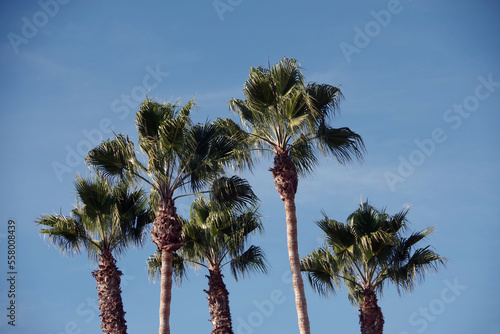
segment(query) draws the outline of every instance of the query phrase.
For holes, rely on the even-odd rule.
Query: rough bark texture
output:
[[[162,199],[158,205],[158,210],[151,231],[151,236],[153,243],[155,243],[158,249],[173,252],[182,247],[181,238],[182,230],[182,226],[179,221],[176,212],[174,201],[171,197],[170,198]]]
[[[167,198],[161,200],[158,206],[157,214],[152,226],[151,235],[152,241],[156,244],[158,248],[162,253],[161,278],[161,286],[159,320],[159,334],[170,334],[169,322],[171,297],[173,252],[182,247],[182,226],[178,219],[173,198]]]
[[[170,319],[171,292],[172,285],[173,259],[173,253],[168,251],[162,251],[161,281],[160,305],[159,314],[160,321],[159,322],[159,334],[170,334],[169,317]]]
[[[211,317],[211,321],[213,325],[212,334],[233,334],[231,317],[229,305],[229,300],[228,296],[229,294],[223,281],[223,276],[221,273],[219,268],[214,268],[209,270],[210,275],[206,276],[209,281],[209,290],[204,290],[208,295],[207,299],[209,304],[209,310]]]
[[[122,272],[117,269],[116,262],[110,251],[105,251],[100,253],[99,264],[99,269],[91,273],[97,282],[98,297],[101,322],[101,328],[104,333],[119,333],[123,334],[127,333],[127,328],[121,295],[120,285]]]
[[[274,166],[271,170],[274,181],[275,186],[280,195],[281,200],[285,201],[286,198],[294,198],[297,190],[298,182],[298,178],[296,170],[292,162],[291,161],[287,152],[280,152],[275,154],[274,161]]]
[[[274,162],[274,168],[270,169],[271,170],[276,188],[285,204],[285,208],[287,231],[287,243],[290,267],[291,268],[296,307],[297,311],[299,330],[301,334],[310,334],[310,325],[308,316],[307,305],[302,277],[300,269],[300,258],[298,252],[297,223],[295,201],[295,194],[297,190],[298,182],[298,178],[296,170],[286,151],[275,155]]]
[[[367,289],[363,291],[363,300],[360,309],[359,322],[360,320],[361,332],[363,334],[383,334],[383,329],[384,321],[382,312],[377,302],[377,298],[375,293],[372,289]]]

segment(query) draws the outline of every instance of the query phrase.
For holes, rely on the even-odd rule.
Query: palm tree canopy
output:
[[[146,196],[142,190],[131,189],[128,183],[123,181],[112,184],[101,175],[88,178],[77,177],[74,183],[77,194],[77,202],[69,217],[61,214],[43,215],[35,222],[41,226],[40,232],[44,235],[64,253],[72,254],[79,253],[82,249],[86,249],[91,260],[97,261],[100,251],[107,250],[114,252],[115,256],[121,256],[129,245],[141,246],[145,239],[148,224],[152,222],[152,217]]]
[[[353,304],[359,303],[362,298],[362,290],[371,289],[380,293],[385,282],[394,283],[398,288],[398,292],[405,291],[411,292],[417,283],[423,280],[425,273],[437,271],[440,265],[445,264],[445,258],[431,250],[429,245],[423,248],[415,248],[416,244],[433,232],[433,228],[412,232],[407,238],[403,235],[408,227],[407,215],[409,210],[408,205],[393,216],[387,214],[384,210],[380,211],[371,206],[368,202],[363,202],[358,209],[349,216],[346,223],[341,223],[326,216],[316,223],[325,234],[325,246],[315,250],[301,261],[301,270],[307,273],[310,283],[319,294],[326,295],[343,282],[349,288],[349,298]]]
[[[89,152],[86,162],[108,176],[124,179],[140,179],[151,186],[151,198],[154,205],[160,198],[172,197],[176,190],[181,189],[196,192],[211,184],[224,170],[231,162],[232,155],[239,141],[227,135],[223,128],[224,123],[221,119],[214,122],[202,124],[192,124],[190,114],[195,104],[192,100],[182,106],[175,104],[154,102],[147,98],[141,105],[136,117],[135,121],[139,137],[139,145],[146,159],[140,159],[132,142],[129,138],[121,134],[112,139],[105,141]]]
[[[221,196],[215,191],[211,192],[210,199],[200,195],[193,201],[189,220],[180,218],[183,225],[183,240],[185,244],[181,250],[177,251],[174,260],[174,271],[178,283],[185,272],[185,264],[189,264],[194,267],[201,266],[210,269],[220,269],[229,264],[232,273],[236,280],[241,276],[254,272],[260,272],[267,273],[264,254],[261,248],[253,245],[247,247],[247,241],[253,233],[262,231],[261,217],[258,212],[257,199],[247,182],[237,177],[231,177],[236,185],[231,197],[227,195]],[[158,252],[147,260],[150,274],[153,278],[159,275],[161,253]],[[223,178],[216,180],[215,184],[224,184],[230,179]]]
[[[308,173],[317,162],[316,153],[317,149],[325,155],[331,155],[343,164],[351,161],[355,158],[361,161],[364,150],[364,145],[360,136],[347,128],[333,128],[328,123],[329,119],[336,114],[339,108],[339,103],[342,99],[342,94],[339,88],[328,84],[306,83],[296,60],[285,57],[271,68],[267,69],[262,67],[252,68],[243,90],[246,100],[232,99],[229,103],[230,109],[237,113],[245,127],[250,131],[247,136],[246,148],[252,147],[262,151],[268,151],[275,153],[287,152],[299,173]],[[241,131],[236,124],[231,124],[234,133]]]

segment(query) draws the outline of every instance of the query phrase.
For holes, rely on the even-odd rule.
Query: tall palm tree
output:
[[[339,88],[330,85],[313,83],[306,84],[297,61],[289,58],[284,58],[270,69],[259,67],[250,69],[250,74],[244,86],[245,100],[233,99],[229,102],[230,108],[237,113],[246,129],[246,148],[271,153],[274,157],[274,164],[271,170],[275,186],[285,207],[288,251],[298,316],[300,334],[310,334],[310,329],[305,294],[300,269],[300,259],[298,253],[297,226],[295,199],[298,183],[298,177],[312,171],[317,163],[317,153],[334,156],[341,165],[350,162],[355,158],[361,161],[364,150],[363,142],[360,136],[347,128],[333,128],[328,123],[329,117],[335,115],[342,96]],[[241,134],[243,130],[232,121],[226,121],[227,132]]]
[[[179,277],[184,273],[184,263],[196,267],[201,266],[209,271],[208,280],[209,290],[204,290],[208,295],[209,311],[213,327],[212,334],[233,334],[229,300],[229,293],[223,280],[222,270],[225,266],[229,266],[232,274],[237,281],[241,273],[241,276],[253,271],[267,273],[264,255],[260,247],[252,245],[247,248],[246,244],[251,234],[262,229],[262,225],[255,206],[242,207],[233,203],[222,203],[199,196],[192,205],[190,221],[184,224],[183,231],[185,246],[177,252],[176,266]],[[158,275],[161,265],[159,259],[160,253],[148,259],[148,267],[152,276]]]
[[[384,211],[377,210],[366,202],[361,204],[359,209],[350,215],[344,225],[326,216],[316,223],[325,234],[325,246],[315,250],[301,261],[301,269],[306,272],[313,288],[322,295],[327,295],[343,282],[349,290],[349,298],[352,303],[359,306],[361,334],[382,334],[384,321],[382,312],[377,303],[377,294],[381,293],[385,282],[395,283],[399,292],[405,291],[409,292],[413,291],[415,284],[423,280],[426,273],[438,270],[439,266],[445,264],[445,258],[431,250],[429,245],[422,248],[415,248],[416,244],[433,232],[433,228],[413,232],[407,237],[403,236],[408,224],[406,217],[410,207],[406,207],[395,215],[391,216]]]
[[[123,255],[127,247],[134,245],[141,246],[146,237],[147,225],[153,220],[149,210],[147,198],[142,190],[131,189],[126,182],[111,184],[101,176],[96,176],[92,178],[77,178],[75,184],[77,195],[77,204],[68,217],[61,214],[43,215],[35,222],[41,226],[40,232],[44,235],[64,253],[78,253],[83,249],[87,250],[89,258],[99,264],[99,269],[92,272],[92,276],[96,279],[101,320],[101,328],[104,333],[126,333],[127,329],[121,296],[120,282],[122,273],[116,266],[116,257]]]
[[[161,250],[162,260],[159,334],[170,333],[169,319],[170,315],[173,253],[183,245],[181,238],[182,227],[177,216],[175,202],[177,198],[201,191],[211,184],[216,177],[223,173],[225,166],[230,160],[233,147],[239,143],[235,140],[221,134],[219,122],[192,125],[190,114],[194,106],[193,100],[180,107],[176,104],[166,103],[162,104],[152,101],[147,98],[141,105],[136,115],[135,121],[138,132],[140,148],[145,155],[146,162],[140,162],[134,146],[128,137],[119,134],[113,139],[104,142],[89,152],[85,161],[108,176],[132,180],[141,180],[151,186],[151,200],[155,214],[151,235],[153,243]],[[233,190],[235,188],[219,182],[213,186],[224,186],[219,194]],[[231,183],[230,177],[225,182]]]

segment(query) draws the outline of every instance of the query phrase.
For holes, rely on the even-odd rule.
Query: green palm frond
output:
[[[271,79],[271,85],[274,89],[276,95],[285,96],[295,89],[297,85],[302,86],[304,85],[304,79],[302,73],[300,69],[300,65],[298,61],[290,58],[284,57],[281,61],[274,65],[269,71],[269,76]]]
[[[313,168],[319,164],[319,162],[314,152],[314,148],[307,136],[302,134],[289,146],[289,156],[299,175],[306,175],[312,173]]]
[[[145,169],[136,158],[134,145],[129,138],[122,134],[118,134],[115,138],[104,141],[94,149],[90,150],[86,158],[85,159],[86,163],[92,166],[100,173],[107,177],[131,180],[138,176],[140,169]]]
[[[139,247],[143,246],[145,240],[150,227],[154,219],[154,215],[148,202],[147,196],[142,189],[131,189],[129,184],[122,182],[112,189],[113,197],[115,203],[114,218],[119,223],[120,229],[120,234],[119,239],[122,241],[116,246],[120,248],[132,245]]]
[[[252,170],[253,164],[253,156],[250,151],[255,142],[255,138],[252,137],[231,119],[222,119],[218,118],[214,123],[217,127],[218,133],[223,135],[236,144],[231,153],[231,158],[228,162],[231,168],[237,171],[240,171],[247,168]]]
[[[325,84],[309,83],[306,89],[307,93],[312,99],[313,104],[315,110],[321,114],[320,122],[324,122],[327,117],[334,116],[339,111],[339,107],[340,103],[344,98],[342,93],[339,88],[331,85]]]
[[[104,178],[95,176],[91,178],[83,178],[78,175],[74,183],[77,194],[80,200],[84,203],[83,214],[88,217],[92,221],[97,221],[100,215],[110,215],[112,210],[113,200],[109,183]]]
[[[399,233],[406,230],[407,228],[408,222],[406,217],[411,207],[412,206],[406,205],[404,205],[403,209],[394,215],[392,216],[388,216],[383,222],[384,226],[383,229],[390,233]]]
[[[352,247],[356,241],[356,237],[350,227],[332,219],[329,219],[324,213],[324,218],[316,222],[319,228],[324,232],[326,240],[327,245],[335,250],[336,253],[340,253],[344,251],[352,251]]]
[[[139,135],[141,139],[150,138],[158,139],[160,134],[160,127],[166,120],[173,119],[178,105],[169,103],[160,104],[147,98],[141,105],[135,117],[135,122]]]
[[[412,292],[417,284],[423,282],[426,273],[438,272],[440,266],[444,266],[448,260],[430,249],[430,245],[425,247],[416,249],[406,261],[402,263],[397,267],[393,267],[388,270],[386,277],[396,284],[400,295],[403,291]]]
[[[348,299],[351,303],[354,306],[361,305],[361,303],[363,299],[363,289],[361,285],[356,281],[356,277],[355,276],[351,274],[351,272],[347,270],[343,274],[345,278],[344,282],[348,290]]]
[[[324,155],[330,154],[341,164],[351,163],[355,159],[361,162],[363,161],[363,157],[365,153],[365,147],[362,138],[357,134],[346,127],[342,128],[332,128],[327,125],[323,125],[318,128],[317,136],[319,140],[318,143]]]
[[[67,217],[63,215],[54,214],[52,215],[42,215],[35,223],[40,226],[40,233],[45,237],[61,251],[61,253],[71,255],[80,253],[82,248],[86,247],[89,241],[88,236],[78,217]]]
[[[210,197],[214,204],[223,208],[240,207],[244,207],[247,205],[255,205],[258,201],[258,199],[247,180],[241,178],[237,176],[232,176],[230,177],[221,177],[216,179],[212,184],[210,193]]]
[[[249,208],[242,212],[234,215],[231,219],[231,224],[225,226],[221,231],[225,236],[225,242],[229,255],[235,257],[239,256],[244,249],[246,242],[250,235],[256,232],[262,233],[263,227],[261,220],[261,216],[258,214],[257,207]]]
[[[317,291],[319,295],[327,296],[331,293],[336,293],[335,286],[338,285],[338,279],[335,273],[339,270],[336,268],[337,262],[332,260],[330,255],[323,247],[315,250],[310,254],[301,260],[301,271],[305,272],[311,285],[315,291]]]
[[[267,274],[268,272],[266,261],[264,253],[261,248],[257,246],[251,245],[248,249],[238,256],[231,259],[230,263],[231,273],[237,282],[240,274],[243,278],[244,276],[254,272]]]

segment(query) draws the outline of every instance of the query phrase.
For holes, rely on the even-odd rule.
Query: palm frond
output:
[[[299,175],[306,175],[312,173],[314,167],[318,165],[318,160],[314,152],[314,148],[309,139],[306,135],[302,134],[289,146],[289,155],[292,162],[296,170]]]
[[[248,181],[237,176],[233,176],[229,177],[218,177],[212,184],[210,194],[211,200],[222,208],[241,207],[248,205],[254,205],[258,202],[258,198],[253,191]]]
[[[83,214],[89,217],[91,221],[97,221],[97,217],[100,215],[110,215],[113,204],[113,200],[109,183],[102,177],[96,176],[89,178],[82,178],[81,176],[77,176],[76,180],[73,182],[77,193],[77,195],[84,205],[83,209],[84,213]]]
[[[151,138],[158,139],[160,134],[160,127],[166,120],[173,119],[177,105],[169,103],[161,104],[151,100],[147,97],[145,101],[141,105],[135,117],[135,122],[138,132],[140,140],[147,138]]]
[[[83,226],[77,217],[67,217],[63,215],[53,214],[51,215],[42,215],[39,219],[35,220],[35,223],[40,226],[40,233],[45,237],[60,250],[62,254],[69,255],[79,254],[84,247],[88,244],[89,238]]]
[[[98,146],[90,151],[85,159],[86,163],[92,166],[100,173],[107,177],[114,178],[128,179],[130,180],[136,177],[139,173],[139,168],[140,164],[137,160],[134,146],[130,139],[123,134],[119,134],[114,138],[103,142]]]
[[[325,124],[318,128],[317,135],[319,145],[322,151],[325,155],[329,154],[333,156],[340,164],[344,165],[352,162],[354,158],[361,163],[366,150],[361,136],[346,127],[340,128],[333,128]]]
[[[335,293],[335,287],[338,283],[337,277],[335,275],[336,271],[333,267],[337,264],[333,261],[328,261],[328,252],[323,248],[315,250],[310,254],[301,260],[301,271],[306,273],[309,281],[314,290],[318,292],[319,295],[327,297],[331,293]]]
[[[236,170],[242,170],[246,168],[252,170],[254,159],[250,151],[254,144],[254,139],[246,132],[242,129],[232,120],[228,118],[224,119],[219,118],[213,123],[217,128],[218,133],[224,136],[234,144],[231,151],[231,159],[229,159],[230,167]]]
[[[231,259],[230,264],[231,272],[237,282],[240,275],[244,277],[249,274],[255,272],[267,274],[268,270],[266,263],[266,259],[264,253],[261,248],[257,246],[251,245],[247,250],[240,255]]]
[[[334,248],[336,252],[346,251],[352,247],[356,241],[356,237],[350,227],[338,222],[338,221],[331,219],[330,220],[325,214],[323,219],[316,222],[316,223],[324,233],[325,235],[327,245]]]
[[[331,116],[335,116],[338,111],[340,110],[339,106],[340,102],[344,99],[343,95],[339,87],[334,86],[326,84],[309,83],[306,88],[306,91],[313,101],[314,109],[320,113],[321,117],[319,116],[320,122],[324,122],[327,117]]]
[[[429,245],[423,248],[416,249],[409,258],[406,263],[398,267],[392,268],[388,270],[387,277],[388,278],[397,285],[399,294],[403,291],[412,292],[417,284],[423,282],[426,273],[438,272],[439,268],[445,265],[447,260],[443,257],[431,250]]]

